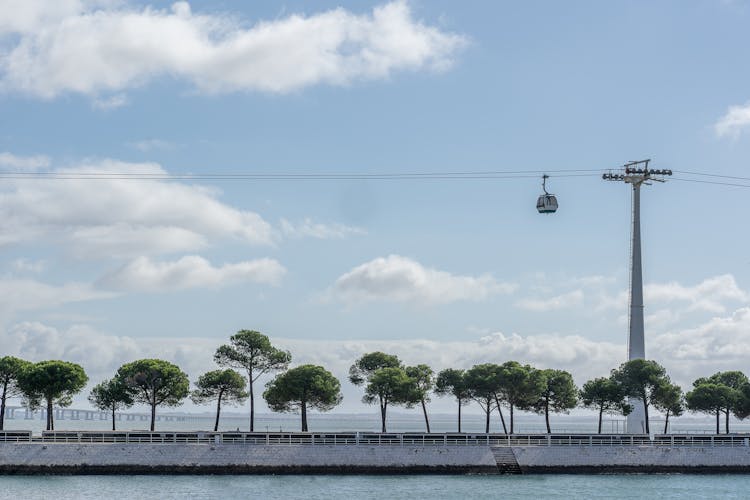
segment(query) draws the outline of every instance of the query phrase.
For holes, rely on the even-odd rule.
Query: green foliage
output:
[[[0,359],[0,387],[3,399],[18,396],[23,394],[18,386],[18,380],[23,370],[29,367],[32,363],[12,356],[5,356]]]
[[[728,371],[724,372],[718,372],[706,378],[700,378],[693,382],[694,389],[686,395],[688,408],[693,411],[709,413],[715,413],[717,417],[716,432],[719,433],[719,413],[725,413],[725,431],[729,433],[729,414],[733,413],[740,418],[744,418],[750,409],[750,404],[745,398],[745,388],[749,383],[747,378],[741,371]]]
[[[247,370],[250,377],[250,383],[256,381],[258,377],[270,371],[286,369],[291,361],[291,355],[288,351],[284,351],[272,346],[269,338],[260,332],[249,330],[240,330],[230,338],[230,344],[226,344],[219,347],[214,356],[215,362],[221,366],[228,366],[234,368]]]
[[[204,404],[218,400],[228,404],[240,404],[244,403],[249,395],[245,389],[246,385],[246,381],[242,375],[236,371],[231,369],[210,371],[200,376],[196,383],[196,389],[191,392],[190,397],[191,401],[196,404]]]
[[[626,401],[627,394],[624,387],[616,380],[612,377],[600,377],[586,382],[583,386],[579,395],[582,407],[592,409],[598,411],[598,432],[601,433],[602,423],[602,415],[606,413],[627,415],[632,411],[632,407]]]
[[[402,403],[406,404],[409,402],[412,386],[412,381],[405,370],[400,367],[387,367],[379,369],[372,373],[367,384],[363,398],[363,402],[369,404],[373,404],[379,401],[383,401],[385,405],[392,403]]]
[[[618,369],[612,371],[612,376],[624,389],[627,395],[638,399],[643,403],[645,414],[645,433],[650,433],[648,410],[653,395],[658,389],[671,383],[665,369],[655,361],[642,359],[635,359],[622,364]]]
[[[95,386],[91,391],[88,398],[89,402],[95,407],[101,410],[110,410],[114,411],[131,407],[134,403],[132,391],[130,387],[126,384],[124,380],[118,377],[103,381]]]
[[[109,380],[105,380],[94,387],[88,397],[89,402],[95,407],[101,410],[111,411],[112,423],[112,431],[116,430],[116,420],[115,415],[117,410],[131,407],[134,403],[133,395],[130,387],[126,384],[124,380],[118,377],[115,377]]]
[[[355,385],[362,385],[369,381],[370,376],[376,371],[382,368],[396,368],[401,366],[401,361],[396,356],[377,351],[370,353],[364,354],[350,367],[349,374],[349,380]]]
[[[500,390],[499,373],[500,367],[495,364],[487,363],[476,365],[466,371],[464,379],[469,396],[473,400],[480,405],[485,414],[485,432],[489,432],[490,416],[492,410],[496,403],[498,394]]]
[[[732,389],[723,385],[711,383],[704,380],[696,385],[693,390],[688,392],[686,396],[687,407],[692,411],[697,412],[714,413],[719,412],[731,405],[734,399],[734,395]]]
[[[466,371],[461,369],[453,369],[449,368],[439,372],[435,381],[435,393],[440,396],[451,395],[455,398],[460,405],[464,405],[469,404],[470,392],[466,382]]]
[[[286,369],[291,361],[291,353],[281,350],[273,346],[267,336],[257,331],[249,330],[240,330],[230,338],[230,343],[220,346],[214,354],[214,359],[217,364],[234,368],[246,370],[248,375],[250,406],[250,431],[254,431],[254,382],[263,374],[273,371]]]
[[[653,406],[665,414],[665,423],[664,434],[668,431],[669,416],[681,416],[685,409],[685,398],[682,389],[678,386],[674,384],[666,384],[658,388],[653,392],[651,402]]]
[[[626,399],[627,395],[622,385],[610,377],[600,377],[589,381],[584,384],[580,392],[580,400],[583,407],[599,411],[603,413],[628,415],[632,410],[631,406],[627,403]]]
[[[22,391],[18,386],[18,380],[23,370],[27,368],[30,364],[29,362],[12,356],[5,356],[0,359],[0,430],[3,430],[5,411],[7,399],[21,395]]]
[[[440,396],[451,395],[455,398],[458,404],[458,432],[461,432],[461,407],[470,403],[470,392],[466,382],[466,374],[465,370],[448,368],[438,373],[435,382],[435,393]]]
[[[88,377],[81,366],[74,363],[57,360],[51,360],[27,365],[22,371],[18,380],[18,386],[23,394],[30,408],[39,408],[43,402],[46,403],[47,415],[47,430],[54,430],[54,422],[52,412],[53,406],[64,407],[69,406],[72,402],[72,397],[83,389],[88,381]]]
[[[125,381],[132,393],[135,402],[146,404],[151,407],[151,430],[153,431],[155,427],[156,408],[161,405],[172,407],[179,406],[189,393],[189,380],[187,375],[177,366],[167,361],[158,359],[141,359],[121,366],[118,370],[117,377]]]
[[[416,404],[430,402],[429,394],[433,390],[435,382],[434,371],[427,365],[421,364],[416,366],[405,367],[405,371],[410,380],[410,388],[406,403],[408,408]]]
[[[577,405],[578,401],[578,390],[570,373],[564,370],[546,369],[537,371],[542,378],[543,382],[539,398],[528,408],[537,413],[544,414],[548,433],[551,432],[549,420],[549,412],[562,412],[566,413]]]
[[[539,371],[528,365],[522,365],[515,361],[509,361],[499,366],[498,377],[499,391],[501,395],[501,399],[510,405],[522,409],[533,409],[540,398],[545,388],[545,380],[543,374]]]
[[[272,411],[289,412],[301,411],[301,428],[304,433],[308,430],[307,421],[307,409],[311,407],[321,411],[327,411],[338,405],[342,400],[339,380],[321,366],[307,364],[289,370],[276,376],[272,381],[268,382],[263,396]]]
[[[338,405],[342,400],[339,380],[323,367],[310,364],[306,364],[289,370],[276,376],[273,380],[268,382],[263,396],[269,406],[273,411],[286,412],[296,412],[300,410],[303,404],[321,411],[328,411]]]

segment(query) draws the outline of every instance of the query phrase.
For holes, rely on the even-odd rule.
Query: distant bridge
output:
[[[111,420],[111,412],[98,410],[82,409],[56,408],[53,415],[56,421],[73,420],[83,420],[92,421],[96,420],[105,421]],[[37,410],[29,410],[28,408],[15,406],[6,407],[5,420],[32,420],[36,419],[41,420],[46,420],[47,414],[47,410],[44,408]],[[201,417],[187,414],[156,414],[156,421],[175,422],[195,422],[201,420]],[[150,413],[130,413],[116,412],[115,416],[115,420],[119,422],[150,421],[151,416]]]

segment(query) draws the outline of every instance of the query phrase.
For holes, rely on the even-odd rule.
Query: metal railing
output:
[[[107,432],[44,431],[40,436],[34,436],[31,431],[0,431],[0,443],[22,443],[141,444],[188,444],[263,445],[285,446],[298,445],[323,445],[328,446],[351,445],[380,446],[448,446],[541,447],[576,446],[599,447],[750,447],[750,434],[708,435],[674,434],[649,436],[645,435],[601,434],[520,434],[508,435],[503,434],[415,433],[377,433],[365,432],[343,433],[294,433],[194,432]]]

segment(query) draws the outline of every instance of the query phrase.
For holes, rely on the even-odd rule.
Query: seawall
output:
[[[490,447],[388,446],[346,445],[303,445],[169,444],[55,444],[19,443],[15,444],[0,444],[0,473],[7,474],[108,474],[112,473],[131,474],[214,474],[369,473],[381,474],[408,473],[498,473],[497,465]]]
[[[0,474],[258,474],[343,473],[396,474],[423,473],[445,474],[562,473],[674,472],[705,473],[750,472],[750,435],[664,435],[651,437],[635,435],[519,435],[346,433],[336,434],[299,433],[109,432],[47,432],[35,437],[28,431],[8,431],[0,434]]]

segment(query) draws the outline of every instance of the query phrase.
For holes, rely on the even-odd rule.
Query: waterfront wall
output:
[[[659,446],[616,446],[612,447],[563,446],[559,447],[513,447],[514,454],[522,472],[527,473],[539,473],[550,472],[561,473],[666,472],[690,472],[694,473],[725,472],[750,472],[750,447],[681,447]]]
[[[257,445],[161,444],[74,444],[8,443],[0,445],[0,473],[255,473],[497,473],[497,464],[490,448],[482,446],[455,447],[427,446],[395,446]]]
[[[0,474],[127,474],[131,473],[206,474],[377,473],[399,474],[412,473],[549,473],[684,472],[705,473],[712,472],[750,472],[750,447],[614,446],[489,446],[480,444],[467,446],[413,445],[318,445],[210,444],[206,443],[186,444],[111,443],[0,443]]]

